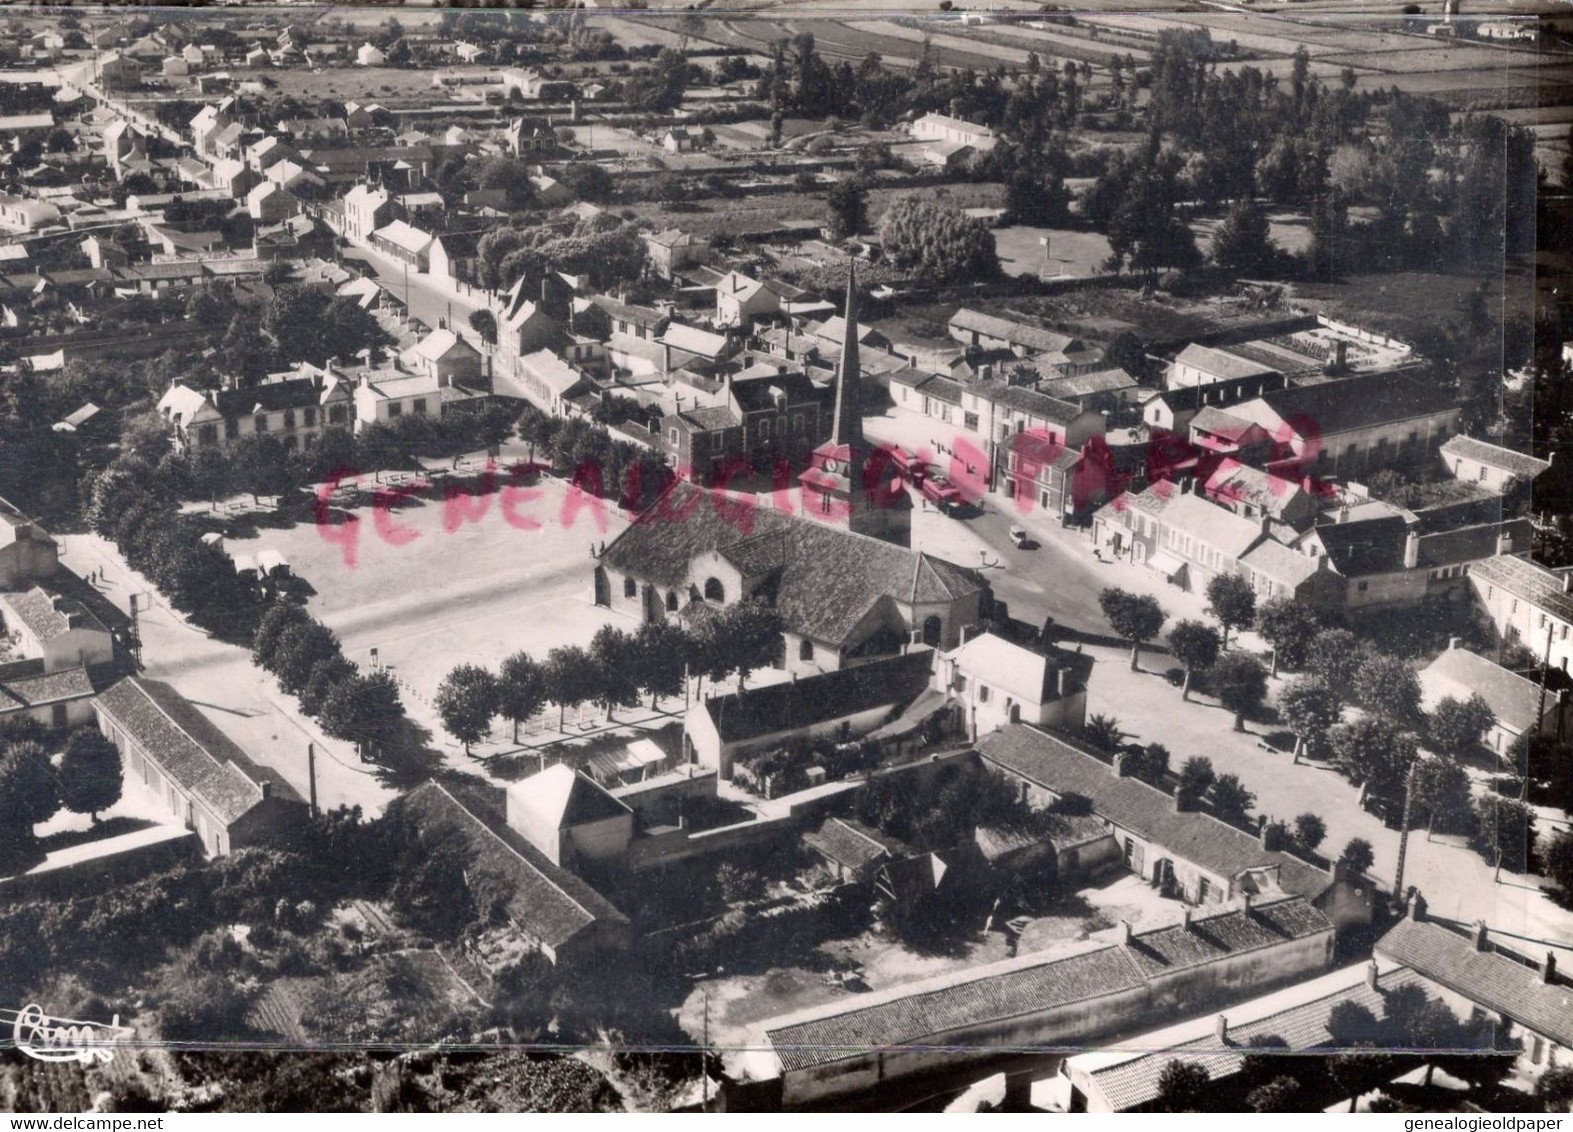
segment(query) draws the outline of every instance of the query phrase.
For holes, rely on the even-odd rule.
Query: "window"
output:
[[[758,429],[758,434],[761,439],[768,439],[771,435],[771,421],[768,419],[760,419]]]
[[[1135,844],[1132,838],[1128,837],[1124,838],[1123,853],[1123,861],[1128,868],[1131,864],[1133,859]]]
[[[623,590],[625,598],[635,598],[637,595],[637,584],[634,578],[630,577],[625,577],[623,585]]]
[[[238,437],[239,433],[239,427],[238,420],[231,418],[225,420],[225,435],[227,439],[234,439]]]
[[[679,607],[679,600],[676,591],[671,591],[666,595],[665,604],[668,612],[677,612]]]
[[[307,407],[303,409],[303,423],[305,427],[311,428],[316,426],[316,411],[315,407]]]
[[[707,579],[704,585],[704,597],[706,601],[724,603],[724,588],[719,579],[712,577]]]
[[[980,683],[977,688],[977,698],[980,703],[986,703],[989,701],[990,691],[986,685]]]
[[[197,431],[197,444],[204,446],[213,445],[217,443],[218,436],[216,426],[209,424],[200,426]]]
[[[342,424],[346,422],[347,418],[347,410],[346,406],[340,405],[335,406],[330,406],[328,410],[328,420],[330,424]]]
[[[1198,895],[1198,902],[1203,903],[1208,902],[1211,898],[1211,885],[1209,881],[1206,877],[1202,877],[1199,882]]]
[[[798,655],[801,661],[812,661],[814,657],[814,651],[812,641],[805,639],[800,642]]]
[[[295,428],[296,424],[296,418],[294,410],[288,408],[283,415],[283,426],[285,430],[291,430]]]
[[[1368,581],[1363,580],[1358,583],[1357,590],[1362,593],[1367,592],[1369,584]]]
[[[51,706],[51,725],[56,728],[62,728],[66,726],[68,722],[67,715],[67,706],[63,703],[57,703]]]
[[[957,693],[965,692],[967,685],[967,679],[964,674],[957,671],[953,678],[953,688]]]
[[[414,414],[423,416],[427,414],[427,401],[423,398],[418,398],[413,401],[412,410]]]
[[[388,408],[388,415],[389,419],[399,418],[402,414],[403,407],[401,403],[394,401],[389,403]]]
[[[254,431],[258,434],[268,432],[268,420],[266,414],[258,413],[254,419]]]
[[[805,417],[801,414],[795,414],[792,418],[793,433],[800,436],[805,433],[806,425]]]

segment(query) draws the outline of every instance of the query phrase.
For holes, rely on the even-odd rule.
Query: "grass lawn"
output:
[[[1419,329],[1436,327],[1440,322],[1459,316],[1465,297],[1483,286],[1487,310],[1500,310],[1505,282],[1501,272],[1482,271],[1478,272],[1407,272],[1351,275],[1332,283],[1295,283],[1295,297],[1318,306],[1322,313],[1409,341]]]
[[[1086,276],[1098,272],[1110,254],[1110,244],[1101,233],[1017,226],[995,229],[996,249],[1005,273],[1012,276],[1029,275],[1052,277],[1061,275]],[[1050,240],[1047,252],[1039,240],[1046,236]]]

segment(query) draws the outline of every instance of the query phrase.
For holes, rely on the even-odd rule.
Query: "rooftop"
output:
[[[1531,729],[1540,710],[1541,685],[1461,647],[1453,647],[1445,651],[1419,674],[1426,710],[1432,710],[1438,701],[1446,697],[1465,702],[1477,692],[1490,707],[1498,722],[1520,733]],[[1547,702],[1549,708],[1556,697],[1553,692]]]
[[[1550,461],[1545,460],[1470,437],[1459,435],[1451,438],[1440,447],[1444,458],[1459,457],[1481,463],[1527,479],[1535,478],[1551,466]]]
[[[707,699],[704,703],[722,741],[728,743],[808,727],[888,705],[901,706],[921,695],[929,683],[932,655],[928,649],[920,647],[907,654],[793,680],[753,687],[743,692]]]
[[[1573,595],[1566,587],[1567,574],[1551,570],[1525,559],[1506,555],[1499,555],[1480,562],[1471,568],[1471,575],[1480,582],[1497,586],[1565,621],[1573,622]]]

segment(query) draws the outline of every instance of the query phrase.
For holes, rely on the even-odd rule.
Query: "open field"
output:
[[[1050,277],[1062,275],[1084,276],[1096,273],[1110,255],[1110,245],[1106,237],[1099,233],[1015,226],[995,230],[996,249],[1005,273],[1011,275],[1039,275]],[[1039,241],[1044,235],[1050,239],[1046,262],[1045,250]]]
[[[774,231],[784,226],[820,227],[829,217],[824,193],[787,192],[754,195],[731,199],[718,199],[691,207],[672,208],[653,201],[631,206],[633,211],[662,227],[676,226],[701,235],[737,235]],[[958,208],[997,208],[1003,204],[1003,186],[996,183],[960,184],[909,188],[873,189],[869,195],[870,225],[877,226],[880,218],[894,200],[902,196],[941,197]]]

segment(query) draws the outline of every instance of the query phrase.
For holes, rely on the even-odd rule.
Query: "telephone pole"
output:
[[[317,817],[319,812],[318,805],[315,750],[314,742],[308,741],[307,751],[308,759],[309,793],[309,811],[312,817]]]

